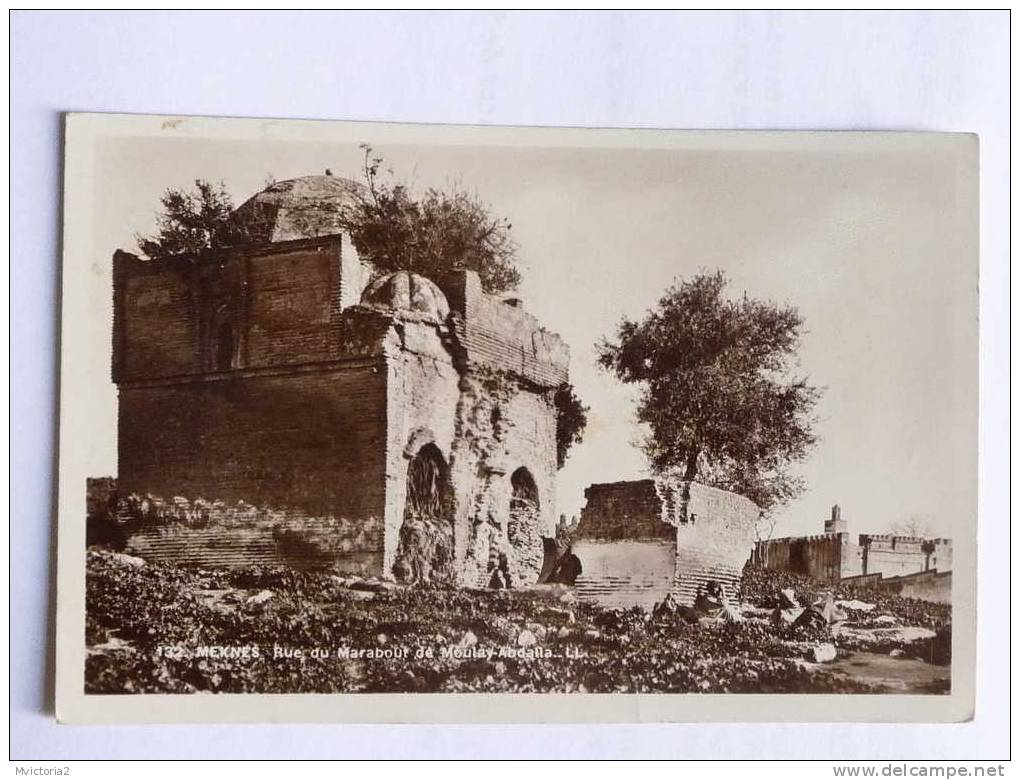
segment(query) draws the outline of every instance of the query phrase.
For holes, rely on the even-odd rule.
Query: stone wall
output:
[[[860,535],[859,544],[862,550],[862,570],[858,573],[869,574],[881,573],[886,577],[903,575],[930,570],[948,571],[952,569],[952,554],[951,541],[947,539],[929,539],[892,535],[872,535]]]
[[[849,533],[827,533],[817,535],[798,537],[787,537],[761,541],[756,545],[753,560],[755,564],[769,569],[789,571],[823,581],[837,581],[841,578],[861,573],[861,552],[859,547],[851,543]]]
[[[855,544],[848,533],[827,533],[818,535],[772,539],[759,542],[756,546],[753,560],[755,564],[769,569],[789,571],[823,581],[833,581],[864,576],[895,577],[933,570],[948,571],[952,569],[952,545],[950,539],[925,539],[914,537],[862,534]]]
[[[669,479],[659,479],[592,485],[586,491],[587,500],[577,531],[577,544],[595,556],[595,569],[589,572],[584,556],[579,555],[585,568],[586,588],[592,592],[625,583],[625,589],[637,592],[644,588],[652,599],[661,593],[661,568],[654,563],[660,559],[658,552],[664,543],[672,549],[672,590],[681,603],[693,603],[697,590],[710,579],[723,584],[731,595],[736,592],[742,570],[754,547],[754,525],[759,513],[757,507],[745,497],[695,483]],[[635,552],[646,549],[649,563],[646,570]]]

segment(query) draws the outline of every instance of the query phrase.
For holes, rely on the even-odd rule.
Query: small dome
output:
[[[445,321],[449,315],[450,309],[445,295],[435,283],[425,277],[406,271],[400,271],[375,279],[362,294],[361,303],[367,306],[400,312],[409,312],[421,318],[439,322]]]
[[[235,210],[234,216],[248,226],[256,242],[274,242],[336,234],[342,231],[341,212],[345,208],[356,204],[365,187],[356,181],[330,175],[314,175],[274,183],[263,191],[255,195]]]

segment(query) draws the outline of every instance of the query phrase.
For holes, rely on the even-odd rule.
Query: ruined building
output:
[[[651,606],[671,592],[680,603],[692,604],[699,589],[711,580],[723,585],[729,595],[736,595],[743,568],[754,548],[754,527],[760,509],[744,496],[688,481],[664,477],[651,479],[591,485],[585,490],[586,503],[574,536],[573,548],[585,566],[577,585],[581,595],[615,602],[622,606]]]
[[[113,377],[119,389],[118,484],[130,553],[195,565],[240,565],[263,562],[329,566],[338,571],[415,581],[434,580],[483,585],[492,562],[506,552],[515,582],[535,581],[542,562],[542,539],[555,529],[556,421],[554,390],[567,379],[568,351],[560,337],[543,329],[518,303],[485,294],[475,273],[461,270],[435,282],[409,272],[383,274],[361,259],[337,220],[337,210],[357,194],[357,184],[334,176],[313,176],[273,185],[237,209],[257,227],[251,243],[202,255],[147,261],[120,251],[114,257]]]

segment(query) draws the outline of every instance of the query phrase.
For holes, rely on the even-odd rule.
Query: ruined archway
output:
[[[434,582],[451,582],[455,571],[453,565],[454,540],[452,500],[448,468],[441,452],[435,444],[429,443],[420,448],[408,463],[404,510],[392,572],[397,581],[405,583]]]
[[[536,582],[541,569],[543,557],[543,550],[540,526],[541,509],[538,489],[532,474],[522,466],[511,474],[511,494],[507,528],[507,540],[514,559],[517,578],[524,584],[530,584]]]

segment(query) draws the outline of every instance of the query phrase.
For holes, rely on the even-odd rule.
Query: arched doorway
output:
[[[453,548],[452,493],[449,483],[448,467],[442,454],[435,444],[430,443],[425,445],[409,460],[407,472],[405,505],[392,572],[396,580],[404,583],[427,582],[448,582],[453,580]]]
[[[543,549],[540,528],[540,502],[538,489],[532,474],[522,466],[511,474],[511,489],[510,508],[507,525],[507,540],[514,557],[518,576],[526,585],[536,581],[541,568],[543,557]]]

